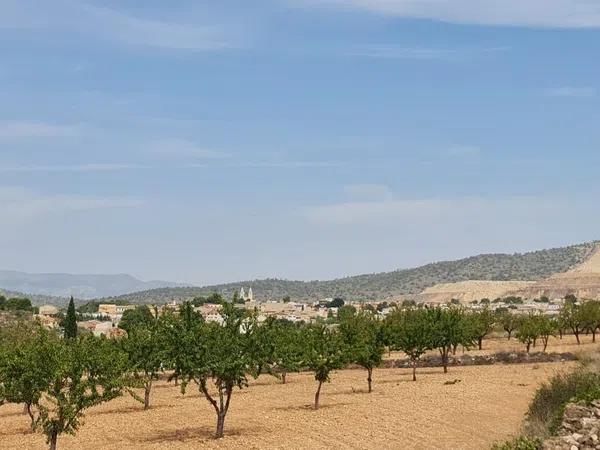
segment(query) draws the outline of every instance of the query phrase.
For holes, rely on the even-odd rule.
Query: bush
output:
[[[542,441],[539,439],[531,439],[524,437],[520,437],[510,441],[508,441],[502,444],[497,444],[492,447],[492,450],[542,450]]]
[[[587,371],[582,368],[573,372],[565,374],[558,374],[551,378],[549,382],[543,384],[536,393],[527,413],[526,431],[531,435],[539,435],[550,434],[556,431],[562,420],[565,405],[573,399],[590,399],[600,391],[600,374]]]

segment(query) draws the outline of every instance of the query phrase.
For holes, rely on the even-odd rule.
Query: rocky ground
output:
[[[544,442],[543,447],[544,450],[595,450],[600,449],[600,400],[595,400],[590,406],[584,403],[570,404],[566,407],[562,424],[558,431],[558,436]]]

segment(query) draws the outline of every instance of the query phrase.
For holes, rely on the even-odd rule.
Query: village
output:
[[[295,323],[330,323],[335,321],[341,308],[346,307],[358,311],[368,310],[383,320],[393,309],[418,306],[427,308],[458,306],[475,311],[486,309],[493,311],[505,310],[514,314],[540,314],[557,317],[564,303],[564,299],[549,299],[545,297],[530,300],[517,297],[500,298],[493,300],[485,299],[466,302],[455,299],[445,303],[435,302],[418,302],[406,298],[388,301],[350,301],[339,298],[325,298],[310,302],[294,302],[287,298],[280,300],[256,301],[251,287],[247,289],[241,288],[234,303],[234,307],[256,312],[259,324],[271,317]],[[126,332],[118,327],[124,313],[129,310],[135,310],[139,305],[130,304],[100,303],[97,312],[84,314],[85,319],[77,322],[78,327],[97,336],[122,337]],[[61,310],[54,305],[43,305],[35,316],[47,328],[59,328]],[[208,322],[224,323],[221,315],[222,303],[206,302],[193,308]],[[168,311],[177,314],[183,301],[172,301],[161,305],[147,305],[153,315],[161,315]]]

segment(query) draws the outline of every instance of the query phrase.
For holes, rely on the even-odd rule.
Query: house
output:
[[[39,310],[38,314],[42,316],[52,316],[56,315],[60,312],[59,311],[57,307],[52,305],[44,305],[39,307]]]

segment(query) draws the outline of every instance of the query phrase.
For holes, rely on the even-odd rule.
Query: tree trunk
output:
[[[323,383],[322,381],[319,381],[317,392],[316,391],[315,398],[314,408],[316,411],[319,407],[319,404],[321,388]]]
[[[444,372],[444,373],[448,373],[448,357],[449,349],[445,348],[444,349],[442,352],[442,361]]]
[[[511,330],[509,331],[508,332],[508,336],[507,340],[509,340],[510,342],[512,334],[512,330]]]
[[[562,341],[563,337],[563,332],[562,328],[559,328],[559,337]]]
[[[526,347],[528,355],[530,352],[531,342],[527,342]]]
[[[27,403],[24,403],[23,406],[23,414],[27,414],[29,413],[28,411],[28,407]]]
[[[282,378],[282,384],[286,384],[287,380],[286,379],[287,374],[286,372],[282,372],[281,376]]]
[[[592,332],[592,342],[595,343],[596,341],[596,331],[598,330],[594,329]]]
[[[27,413],[29,416],[31,420],[30,426],[33,431],[35,427],[35,418],[32,409],[32,405],[28,404],[26,404],[26,407]]]
[[[368,368],[367,370],[368,372],[368,376],[367,380],[368,384],[368,392],[371,393],[372,391],[372,373],[373,369],[372,368]]]
[[[580,345],[580,340],[579,333],[578,329],[576,332],[574,329],[574,332],[576,339],[578,345]]]
[[[479,350],[482,350],[482,347],[483,337],[479,337],[478,340],[478,346]]]
[[[144,397],[144,408],[145,410],[149,409],[150,405],[150,398],[152,385],[152,381],[150,381],[146,384],[145,388]]]
[[[416,379],[416,372],[417,364],[417,360],[413,360],[413,374],[412,381],[414,382],[418,381]]]
[[[49,447],[49,450],[56,450],[57,448],[57,443],[58,433],[55,431],[53,431],[51,435]]]
[[[543,337],[543,352],[545,353],[547,348],[549,337],[545,337],[544,339]]]
[[[224,432],[225,416],[226,412],[220,412],[217,416],[217,425],[215,437],[216,439],[220,439],[224,437]]]

